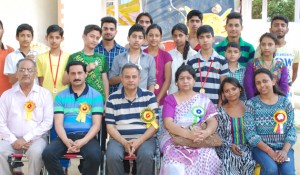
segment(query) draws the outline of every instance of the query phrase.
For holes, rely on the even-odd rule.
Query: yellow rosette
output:
[[[86,103],[81,103],[79,106],[79,113],[76,119],[78,122],[82,122],[85,123],[86,121],[86,115],[90,110],[90,105]]]
[[[155,121],[156,117],[155,119],[155,111],[149,108],[147,108],[141,111],[143,112],[140,113],[140,117],[143,122],[146,123],[146,127],[148,128],[152,125],[155,129],[158,129],[159,126],[158,125]]]
[[[283,124],[285,123],[287,119],[287,115],[285,111],[283,110],[277,110],[274,115],[273,118],[276,123],[276,126],[274,128],[274,132],[278,134],[284,134]]]
[[[32,101],[30,100],[26,102],[25,101],[24,108],[26,112],[25,116],[25,120],[32,120],[33,116],[32,117],[32,112],[35,108],[35,103]]]

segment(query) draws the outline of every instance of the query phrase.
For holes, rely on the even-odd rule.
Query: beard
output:
[[[114,40],[114,37],[108,38],[104,38],[103,36],[103,40],[107,41],[111,41]]]
[[[284,38],[285,36],[285,34],[281,35],[277,35],[277,38],[280,39]]]

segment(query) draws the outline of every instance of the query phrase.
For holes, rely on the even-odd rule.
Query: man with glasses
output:
[[[30,59],[26,58],[18,61],[16,75],[19,84],[4,92],[0,100],[0,134],[3,138],[0,142],[0,174],[7,175],[11,173],[7,159],[8,156],[13,153],[25,153],[29,160],[28,171],[28,175],[35,175],[39,174],[43,166],[43,163],[41,155],[47,144],[47,134],[52,126],[53,120],[53,102],[51,92],[35,84],[34,80],[37,74],[35,62]]]

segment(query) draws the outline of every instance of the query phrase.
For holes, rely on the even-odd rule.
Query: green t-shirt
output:
[[[71,54],[68,60],[68,64],[69,63],[72,61],[80,61],[88,65],[89,63],[98,62],[98,64],[96,68],[88,73],[88,75],[86,79],[87,84],[94,88],[95,89],[99,92],[100,92],[104,100],[106,99],[104,88],[104,87],[101,74],[103,73],[107,73],[109,71],[105,56],[101,54],[94,52],[94,54],[92,55],[87,55],[85,54],[81,51]]]

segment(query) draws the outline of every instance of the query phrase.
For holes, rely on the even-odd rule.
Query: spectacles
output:
[[[18,71],[23,73],[27,71],[30,73],[36,72],[35,71],[35,69],[33,68],[19,68]]]

